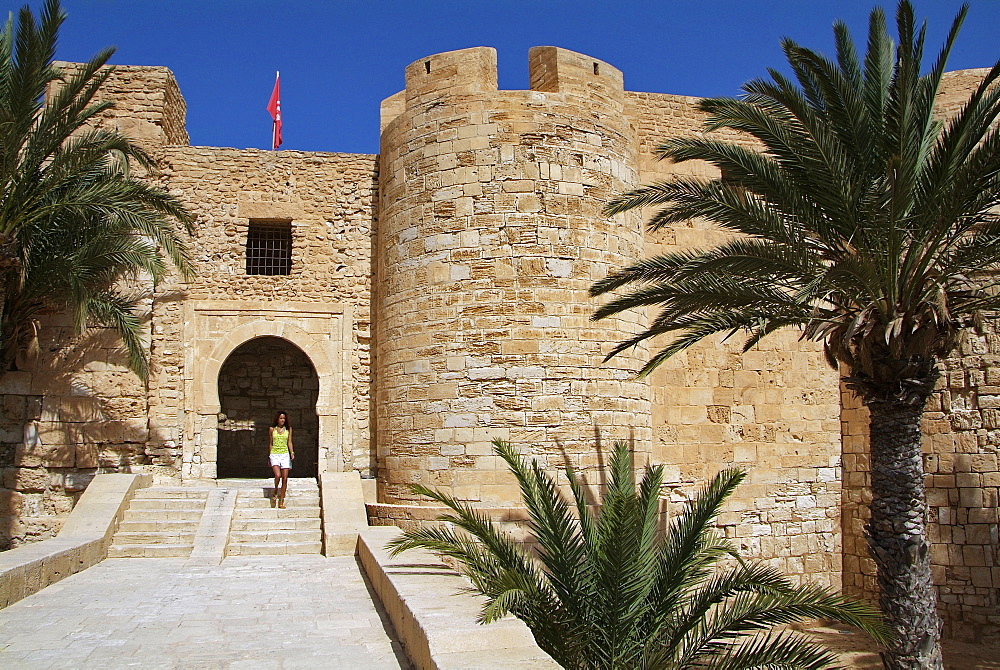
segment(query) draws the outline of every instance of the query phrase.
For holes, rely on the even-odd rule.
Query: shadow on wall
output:
[[[368,452],[368,470],[362,474],[363,478],[378,479],[378,471],[376,387],[374,375],[370,372],[376,369],[376,347],[371,345],[377,341],[377,320],[376,307],[378,303],[379,282],[375,280],[375,259],[379,258],[377,231],[379,212],[379,158],[375,157],[375,168],[371,182],[372,204],[369,234],[369,278],[368,327],[367,337],[362,338],[359,332],[358,350],[362,357],[359,361],[359,368],[362,374],[367,377],[367,383],[358,387],[361,402],[365,403],[364,412],[358,407],[358,416],[367,416],[367,426],[358,425],[358,438],[366,431]],[[360,462],[355,462],[355,468],[359,469]]]
[[[180,449],[147,449],[147,444],[162,444],[158,438],[150,439],[146,417],[146,389],[140,380],[125,368],[126,355],[113,334],[101,328],[73,338],[71,325],[64,315],[48,315],[40,328],[40,355],[30,368],[9,372],[0,377],[0,394],[3,398],[0,408],[0,550],[54,536],[92,478],[99,472],[131,472],[134,465],[179,467]],[[25,440],[25,423],[36,419],[37,440]]]

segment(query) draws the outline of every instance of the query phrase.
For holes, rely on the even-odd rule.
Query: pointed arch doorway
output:
[[[316,409],[319,390],[319,379],[312,360],[298,347],[282,337],[262,336],[249,340],[233,350],[219,369],[218,384],[220,411],[218,418],[217,473],[218,478],[262,478],[271,475],[268,463],[268,430],[277,411],[286,411],[292,428],[295,456],[290,477],[316,477],[318,471],[319,419]]]

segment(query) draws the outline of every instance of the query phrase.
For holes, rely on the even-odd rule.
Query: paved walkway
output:
[[[354,557],[291,556],[227,558],[219,565],[176,559],[109,559],[0,611],[0,667],[35,669],[98,668],[261,670],[287,670],[311,668],[360,668],[370,670],[409,668],[387,621],[377,612]]]

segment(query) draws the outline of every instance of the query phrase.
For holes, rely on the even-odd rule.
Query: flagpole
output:
[[[277,120],[273,118],[272,123],[272,151],[277,151]],[[280,71],[276,71],[276,85],[280,78]]]
[[[281,131],[282,125],[280,97],[280,71],[276,71],[276,79],[267,108],[272,118],[272,151],[276,151],[281,143]]]

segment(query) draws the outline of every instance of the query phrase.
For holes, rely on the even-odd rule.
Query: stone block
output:
[[[63,489],[70,492],[84,491],[93,480],[97,473],[75,472],[66,474],[63,479]]]
[[[14,464],[23,467],[40,467],[69,468],[75,465],[76,446],[72,444],[40,444],[28,447],[21,443],[16,446]]]
[[[17,396],[28,396],[31,392],[31,374],[27,371],[13,371],[5,373],[0,382],[0,391],[4,396],[8,395]]]
[[[40,588],[53,584],[72,574],[71,567],[72,563],[71,558],[73,553],[73,549],[64,549],[60,551],[55,551],[43,559],[40,577]]]
[[[48,472],[43,468],[6,468],[3,472],[3,484],[5,488],[12,489],[23,492],[40,492],[46,489],[48,482]]]
[[[99,450],[97,445],[93,443],[83,443],[75,445],[75,455],[74,460],[76,468],[88,469],[97,467],[99,460]]]

